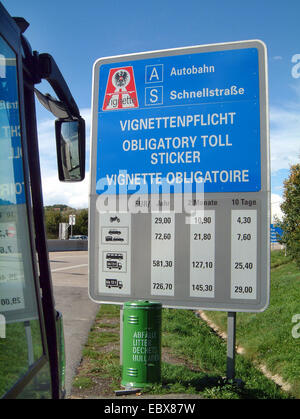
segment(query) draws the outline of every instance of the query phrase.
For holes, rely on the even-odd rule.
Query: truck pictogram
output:
[[[117,288],[122,289],[123,287],[123,282],[121,280],[113,279],[105,279],[105,286],[109,288]]]
[[[122,268],[122,264],[120,262],[113,260],[110,260],[106,261],[106,267],[109,269],[117,269],[121,270]]]

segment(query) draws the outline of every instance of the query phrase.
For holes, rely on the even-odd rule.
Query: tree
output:
[[[59,234],[59,223],[69,223],[69,215],[73,214],[76,215],[76,224],[72,228],[72,235],[88,235],[88,209],[77,210],[61,204],[45,207],[45,221],[47,236],[48,239],[54,239],[58,238]],[[69,234],[71,233],[71,229],[69,226]]]
[[[76,223],[74,227],[73,225],[73,235],[88,235],[88,210],[86,209],[82,209],[82,210],[75,212],[77,213],[76,218]]]
[[[280,224],[280,226],[283,230],[282,243],[286,244],[287,253],[294,259],[300,268],[300,164],[295,165],[291,166],[289,178],[284,183],[284,194],[283,192],[284,201],[281,205],[281,209],[284,214],[283,220]]]
[[[59,232],[59,223],[62,222],[61,219],[61,213],[58,211],[49,210],[45,211],[45,223],[47,235],[47,237],[52,239],[54,238],[58,238]]]

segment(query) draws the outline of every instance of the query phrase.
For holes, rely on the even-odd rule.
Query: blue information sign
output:
[[[275,224],[271,224],[270,227],[270,239],[271,243],[278,243],[281,238],[283,234],[283,230],[279,227],[273,225]]]
[[[123,59],[119,62],[101,61],[99,72],[99,92],[98,111],[96,193],[120,194],[141,193],[158,193],[166,189],[171,192],[193,192],[199,185],[205,193],[232,192],[256,192],[261,190],[260,102],[259,97],[259,62],[258,49],[254,47],[232,49],[145,58]]]
[[[147,52],[97,59],[93,71],[93,98],[92,109],[89,256],[89,294],[96,301],[123,303],[129,299],[151,299],[159,301],[167,307],[192,308],[233,311],[262,311],[268,306],[269,296],[270,229],[269,130],[268,116],[267,49],[260,40],[245,41]]]

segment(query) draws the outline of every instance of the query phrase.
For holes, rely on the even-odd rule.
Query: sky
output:
[[[89,165],[92,81],[92,64],[100,57],[163,49],[255,39],[260,39],[266,44],[268,53],[269,107],[270,127],[272,215],[281,216],[280,207],[283,191],[283,182],[289,175],[290,165],[298,163],[300,155],[300,0],[253,0],[249,1],[237,0],[147,0],[88,0],[84,2],[75,0],[54,0],[41,2],[36,0],[1,0],[4,6],[12,16],[23,16],[30,24],[25,34],[31,45],[33,50],[50,53],[55,58],[86,121],[87,129],[87,173],[86,180],[75,185],[60,183],[57,178],[57,174],[54,127],[54,118],[37,103],[38,127],[44,199],[44,205],[63,203],[76,208],[88,207]],[[52,91],[44,81],[36,87],[44,93]]]

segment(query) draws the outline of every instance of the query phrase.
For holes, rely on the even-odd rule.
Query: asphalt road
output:
[[[63,313],[66,356],[66,385],[67,397],[71,392],[72,382],[76,369],[80,362],[82,354],[82,350],[85,343],[91,326],[99,309],[99,305],[91,301],[88,295],[88,251],[75,251],[71,252],[50,252],[50,263],[52,275],[53,287],[56,304],[56,309]]]

